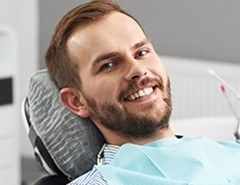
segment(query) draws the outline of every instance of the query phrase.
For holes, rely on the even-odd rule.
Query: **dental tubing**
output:
[[[221,84],[221,91],[225,98],[228,103],[229,106],[237,121],[237,126],[235,130],[234,135],[236,139],[237,142],[240,143],[240,115],[237,114],[237,112],[232,105],[228,97],[227,93],[227,89],[228,89],[236,96],[237,100],[240,100],[240,96],[239,93],[238,93],[231,87],[229,83],[228,83],[224,80],[218,75],[210,68],[208,70],[209,75],[210,74],[218,80]]]

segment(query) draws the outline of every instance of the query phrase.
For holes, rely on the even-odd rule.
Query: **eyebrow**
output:
[[[109,52],[111,53],[107,53],[99,56],[93,61],[93,66],[97,65],[98,63],[104,60],[105,60],[109,59],[114,58],[120,54],[117,52]],[[143,40],[133,45],[135,46],[131,47],[131,49],[135,49],[139,48],[148,43],[150,43],[150,40],[146,38],[146,39]]]
[[[99,56],[94,60],[93,65],[94,66],[98,64],[100,62],[104,60],[110,59],[115,57],[120,54],[116,52],[112,52],[110,53],[104,54]]]
[[[132,49],[136,49],[139,48],[144,45],[151,42],[150,41],[148,38],[145,39],[135,44],[132,48]]]

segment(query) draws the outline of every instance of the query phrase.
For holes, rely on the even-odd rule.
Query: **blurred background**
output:
[[[215,69],[240,93],[240,27],[240,0],[207,0],[203,1],[195,0],[156,0],[152,1],[142,0],[116,0],[120,5],[134,16],[142,25],[158,53],[166,65],[172,80],[173,108],[173,120],[189,118],[219,116],[233,116],[227,104],[218,89],[218,84],[207,75],[206,71],[209,66]],[[45,174],[34,161],[33,152],[22,123],[20,107],[23,99],[27,96],[29,81],[32,75],[38,70],[44,68],[44,56],[53,30],[56,24],[64,14],[74,7],[85,1],[79,0],[0,0],[0,7],[0,184],[22,185],[32,184],[34,180]],[[240,106],[235,101],[236,107]]]

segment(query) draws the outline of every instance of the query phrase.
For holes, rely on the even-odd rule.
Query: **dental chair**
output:
[[[22,116],[24,125],[31,143],[33,147],[36,160],[49,174],[49,176],[44,177],[37,181],[34,185],[49,185],[51,184],[62,185],[67,183],[90,170],[96,162],[98,153],[105,142],[104,138],[100,132],[91,121],[90,119],[83,119],[74,114],[61,104],[59,97],[59,91],[53,78],[49,74],[47,70],[40,70],[30,79],[29,92],[22,104]]]

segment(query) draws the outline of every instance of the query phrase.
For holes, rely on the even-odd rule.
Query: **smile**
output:
[[[134,93],[125,98],[126,101],[132,101],[142,97],[147,96],[151,94],[152,94],[153,90],[154,91],[153,87],[148,87],[146,88],[145,88]]]

